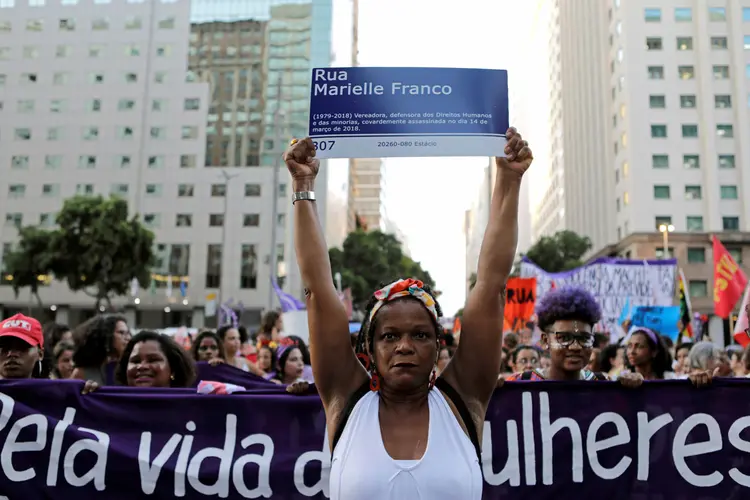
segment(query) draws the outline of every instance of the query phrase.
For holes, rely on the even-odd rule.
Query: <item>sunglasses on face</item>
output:
[[[590,333],[580,332],[550,332],[554,337],[559,345],[565,348],[570,347],[576,341],[582,348],[592,347],[594,342],[594,335]]]

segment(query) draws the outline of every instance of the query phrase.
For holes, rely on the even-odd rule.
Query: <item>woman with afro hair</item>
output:
[[[564,287],[549,290],[539,301],[536,308],[538,319],[538,325],[542,333],[540,345],[550,356],[550,368],[539,368],[515,374],[505,380],[511,381],[524,380],[558,380],[562,381],[579,380],[609,380],[606,373],[588,371],[587,367],[594,347],[594,327],[601,318],[601,309],[595,298],[583,288]],[[617,379],[626,386],[639,386],[644,379],[638,374],[626,374]]]

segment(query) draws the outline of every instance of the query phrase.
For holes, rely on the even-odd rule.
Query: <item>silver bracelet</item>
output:
[[[292,201],[293,205],[298,201],[315,201],[316,199],[314,191],[302,191],[300,192],[294,192],[292,197]]]

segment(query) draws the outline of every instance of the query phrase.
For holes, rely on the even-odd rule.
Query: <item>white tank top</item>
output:
[[[425,453],[420,460],[392,460],[384,446],[379,423],[379,393],[369,391],[358,401],[352,411],[334,451],[330,473],[330,499],[336,500],[481,500],[483,481],[476,451],[440,390],[432,389],[428,395],[429,415],[428,441]]]

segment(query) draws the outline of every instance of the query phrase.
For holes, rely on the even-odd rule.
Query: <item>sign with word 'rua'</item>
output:
[[[309,134],[313,139],[319,158],[362,158],[452,156],[504,156],[505,135],[509,125],[508,96],[508,76],[505,70],[443,68],[389,68],[355,67],[351,68],[316,68],[312,70]]]
[[[582,287],[594,295],[602,309],[602,322],[611,333],[619,330],[618,320],[628,301],[630,306],[671,306],[673,301],[676,273],[676,259],[658,260],[633,260],[609,258],[602,258],[594,260],[581,267],[561,273],[548,273],[531,261],[524,257],[521,266],[521,277],[535,277],[537,281],[537,302],[553,287],[575,286]]]
[[[291,396],[278,387],[224,396],[197,395],[191,390],[143,390],[109,387],[85,396],[81,395],[82,383],[73,381],[4,381],[0,383],[0,494],[14,500],[46,498],[52,500],[85,499],[130,500],[140,498],[265,498],[284,499],[327,498],[330,461],[322,409],[317,395]],[[635,391],[610,382],[511,382],[495,392],[483,428],[484,499],[558,500],[562,498],[707,499],[747,498],[750,494],[750,403],[747,397],[750,384],[747,380],[715,380],[713,388],[698,390],[686,381],[649,382]]]

